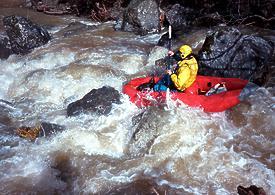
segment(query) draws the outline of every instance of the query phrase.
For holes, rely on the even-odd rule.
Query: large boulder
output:
[[[106,115],[109,114],[112,108],[112,104],[114,103],[118,104],[121,103],[120,100],[120,95],[118,91],[113,88],[108,86],[104,86],[104,87],[98,89],[94,89],[92,90],[81,99],[68,105],[67,110],[67,116],[74,116],[78,115],[82,113],[93,113],[102,114]]]
[[[266,81],[267,76],[270,68],[269,61],[273,53],[273,44],[270,42],[260,37],[252,35],[245,35],[241,33],[238,29],[231,27],[219,27],[219,28],[210,33],[206,38],[204,43],[201,49],[198,54],[199,62],[199,73],[197,74],[206,75],[224,77],[235,77],[249,80],[259,85],[263,85]]]
[[[140,35],[144,35],[151,31],[155,30],[159,30],[160,26],[160,13],[158,4],[156,0],[132,0],[128,6],[124,11],[123,14],[122,21],[118,21],[118,25],[114,27],[118,30],[133,32]]]
[[[193,9],[187,8],[180,6],[180,4],[176,4],[172,6],[172,7],[166,14],[166,18],[170,25],[172,26],[173,30],[178,30],[182,28],[184,28],[192,24],[193,20],[195,19],[197,15]]]
[[[12,52],[16,54],[26,54],[32,51],[33,48],[39,47],[47,43],[51,38],[48,32],[44,28],[37,25],[33,23],[28,19],[24,17],[18,16],[6,16],[8,17],[4,17],[3,21],[6,32],[10,42]]]

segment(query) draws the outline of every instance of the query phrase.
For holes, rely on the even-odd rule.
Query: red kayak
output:
[[[179,100],[184,103],[191,107],[200,107],[206,112],[221,112],[226,110],[236,105],[240,102],[239,96],[243,89],[248,83],[248,81],[236,78],[223,78],[207,76],[197,76],[196,81],[187,89],[183,92],[170,92],[170,96],[172,100]],[[134,103],[139,107],[150,106],[157,104],[164,103],[166,100],[166,92],[156,92],[152,90],[142,91],[136,90],[139,85],[150,82],[151,77],[145,77],[141,78],[132,79],[130,82],[123,86],[123,93],[127,94],[130,98],[130,101]],[[208,96],[205,95],[205,92],[209,91],[212,87],[220,83],[224,83],[226,87],[227,91],[226,91]],[[154,79],[155,83],[160,79],[156,76]]]

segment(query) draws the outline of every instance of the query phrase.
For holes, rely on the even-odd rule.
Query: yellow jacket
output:
[[[193,56],[187,56],[186,58],[179,62],[178,63],[178,67],[175,72],[175,73],[171,75],[171,79],[175,86],[179,91],[183,91],[190,86],[191,86],[196,79],[196,77],[198,69],[198,64],[196,60]]]

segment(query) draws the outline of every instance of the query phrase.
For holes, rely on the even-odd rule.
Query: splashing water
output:
[[[111,86],[121,92],[122,84],[131,78],[147,75],[155,59],[162,57],[166,49],[154,47],[161,35],[150,35],[140,37],[130,33],[113,31],[112,23],[96,24],[97,28],[90,31],[80,32],[76,35],[65,37],[57,33],[72,20],[60,17],[58,24],[55,19],[51,25],[55,26],[50,32],[54,34],[54,39],[46,45],[25,56],[12,56],[0,62],[0,100],[0,143],[1,147],[0,180],[0,192],[4,194],[21,193],[42,193],[46,194],[59,193],[100,193],[115,189],[141,178],[150,178],[160,185],[167,185],[176,192],[187,194],[236,194],[237,185],[249,186],[253,184],[264,188],[269,195],[275,192],[274,156],[275,144],[274,96],[266,88],[261,88],[247,100],[226,112],[212,114],[203,112],[198,108],[191,108],[178,102],[173,102],[167,95],[167,102],[165,106],[140,109],[130,102],[126,95],[122,95],[122,104],[113,106],[111,113],[106,116],[83,114],[76,117],[65,117],[68,104],[81,98],[91,90],[106,85]],[[21,125],[33,126],[40,120],[65,126],[66,130],[51,136],[39,138],[34,142],[19,138],[14,132],[15,128]],[[73,20],[91,24],[87,21],[74,18]]]

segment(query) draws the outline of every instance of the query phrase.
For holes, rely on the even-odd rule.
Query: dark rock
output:
[[[12,54],[12,50],[11,49],[9,40],[7,36],[1,35],[0,36],[0,59],[6,59]]]
[[[123,13],[123,17],[122,21],[117,21],[117,25],[115,26],[116,30],[121,30],[125,31],[134,32],[140,35],[144,35],[153,30],[159,30],[160,26],[160,20],[159,22],[160,14],[158,3],[154,0],[134,0],[130,2],[130,3]]]
[[[40,129],[41,129],[39,133],[39,137],[43,136],[46,137],[44,136],[49,136],[65,130],[65,127],[60,125],[46,122],[42,122],[40,125]]]
[[[246,188],[242,186],[238,186],[237,189],[239,195],[266,195],[266,193],[262,187],[258,187],[254,185],[252,185]]]
[[[268,73],[270,66],[268,63],[273,53],[273,44],[267,41],[260,37],[251,35],[243,35],[238,29],[231,27],[220,27],[206,37],[205,41],[201,49],[198,54],[199,60],[199,70],[198,74],[205,75],[223,77],[233,77],[245,79],[249,80],[259,85],[263,85],[266,81]]]
[[[81,99],[68,105],[67,110],[67,115],[70,116],[74,116],[78,115],[82,113],[93,113],[102,114],[106,115],[109,114],[112,108],[112,104],[114,103],[118,104],[121,103],[120,100],[120,95],[118,91],[113,88],[108,86],[104,86],[104,87],[98,89],[94,89],[92,90]]]
[[[247,84],[242,90],[238,98],[239,98],[240,101],[244,101],[246,99],[251,95],[255,93],[255,92],[259,87],[259,86],[251,82],[248,82]]]
[[[47,43],[51,38],[48,32],[42,27],[40,27],[32,22],[26,18],[19,16],[8,16],[3,19],[3,21],[7,35],[8,35],[11,46],[11,50],[16,54],[25,54],[29,53],[33,49],[37,47],[41,46]]]
[[[57,33],[58,34],[63,34],[64,37],[72,36],[74,35],[78,35],[80,32],[92,30],[96,28],[96,26],[94,25],[90,26],[92,25],[88,25],[78,22],[73,22],[71,23],[66,27]]]
[[[176,4],[172,6],[172,7],[166,14],[166,18],[170,25],[172,26],[173,30],[177,30],[189,26],[193,21],[197,15],[193,9],[183,7],[178,4]]]

